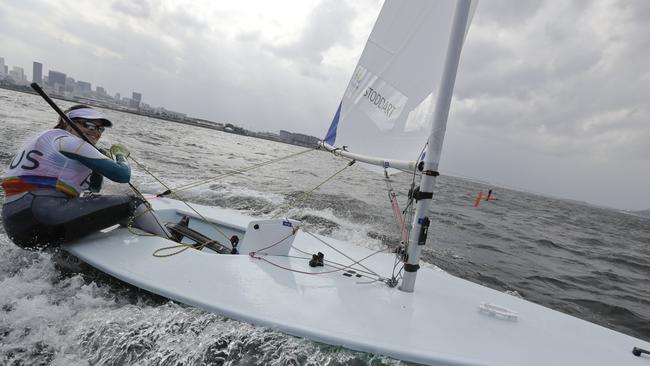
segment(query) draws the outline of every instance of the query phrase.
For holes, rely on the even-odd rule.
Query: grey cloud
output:
[[[312,12],[308,20],[305,29],[301,30],[299,39],[295,42],[290,44],[275,46],[271,46],[267,49],[278,55],[291,60],[304,60],[312,64],[320,64],[323,59],[323,54],[335,45],[340,44],[347,45],[351,37],[350,32],[350,24],[357,12],[342,0],[322,0]]]
[[[146,18],[150,16],[151,8],[149,2],[146,0],[117,0],[113,2],[111,6],[114,10],[133,17],[140,18]]]
[[[529,0],[523,1],[501,0],[488,0],[490,1],[479,2],[476,12],[481,15],[480,20],[475,16],[474,20],[480,22],[498,23],[501,27],[513,27],[520,26],[529,20],[529,18],[534,17],[543,5],[545,0]]]
[[[642,0],[614,0],[561,2],[545,1],[486,0],[479,3],[461,60],[443,158],[448,170],[542,192],[633,208],[641,204],[623,193],[601,197],[597,191],[616,186],[615,177],[602,176],[603,171],[613,171],[640,186],[650,181],[647,165],[650,158],[650,34],[649,30],[650,2]],[[39,13],[34,13],[35,2],[9,1],[0,14],[0,49],[13,51],[3,55],[10,64],[17,58],[43,61],[45,69],[59,69],[75,77],[126,95],[141,90],[147,103],[222,122],[236,122],[256,130],[276,131],[282,128],[321,136],[332,116],[351,73],[340,61],[333,67],[322,60],[336,51],[339,58],[357,59],[361,43],[368,34],[357,34],[355,19],[373,5],[331,0],[322,1],[310,14],[303,29],[297,31],[293,43],[264,45],[261,30],[250,29],[229,37],[219,34],[218,26],[200,21],[200,16],[183,7],[155,7],[146,2],[115,1],[98,6],[98,12],[111,11],[111,22],[93,22],[77,15],[74,28],[68,21],[75,4],[39,5]]]
[[[196,32],[202,33],[209,30],[208,24],[198,19],[183,8],[179,6],[173,12],[166,14],[162,20],[166,34],[173,34],[173,30],[182,31],[191,34],[196,34]],[[173,29],[168,28],[170,25]]]
[[[630,60],[624,55],[632,51],[612,43],[599,27],[614,27],[628,38],[647,37],[615,24],[594,24],[600,10],[592,3],[576,2],[567,7],[540,6],[526,24],[520,24],[514,27],[508,21],[504,25],[491,19],[498,20],[498,12],[476,15],[477,27],[471,31],[464,53],[458,79],[457,98],[471,100],[476,107],[472,112],[464,111],[463,122],[495,138],[515,143],[525,141],[538,151],[563,156],[589,151],[598,152],[603,140],[617,154],[623,155],[632,148],[638,153],[648,153],[640,151],[641,141],[650,139],[647,129],[640,128],[638,121],[648,117],[647,109],[637,107],[650,97],[648,85],[639,78],[648,71],[648,65],[638,65],[629,70]],[[628,133],[630,126],[641,133],[635,136]],[[474,31],[480,32],[473,41]],[[634,52],[648,52],[637,49],[633,47]],[[572,138],[578,142],[569,144]],[[487,16],[490,21],[480,19]]]
[[[247,31],[241,32],[237,34],[236,39],[239,42],[250,43],[254,43],[260,40],[261,32],[258,30],[253,30],[251,31]]]

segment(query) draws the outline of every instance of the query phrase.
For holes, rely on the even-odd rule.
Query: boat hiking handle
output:
[[[69,126],[74,129],[81,138],[92,146],[97,150],[101,152],[101,150],[90,141],[86,135],[82,132],[78,126],[73,123],[70,119],[54,102],[36,82],[30,84],[31,87],[50,105]],[[129,182],[128,183],[130,187],[139,197],[143,198],[142,193],[134,186]]]

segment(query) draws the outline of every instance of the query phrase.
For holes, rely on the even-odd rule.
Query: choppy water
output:
[[[11,244],[0,227],[0,364],[35,364],[73,365],[78,364],[249,365],[266,364],[289,365],[396,365],[402,362],[379,356],[355,352],[296,338],[175,303],[115,280],[61,252],[26,252]],[[429,240],[423,252],[424,259],[453,274],[643,339],[650,340],[650,221],[610,210],[496,187],[497,201],[472,208],[476,192],[494,187],[442,175],[437,183]],[[119,142],[130,147],[133,156],[172,188],[303,150],[301,148],[107,110],[116,127],[104,134],[103,144]],[[306,222],[312,230],[374,248],[397,242],[396,230],[382,177],[353,166],[312,195],[311,199],[292,211],[293,216]],[[294,159],[221,180],[187,191],[184,195],[192,202],[234,208],[251,214],[264,215],[316,185],[346,164],[322,152],[310,152]],[[55,115],[39,97],[0,89],[0,164],[5,168],[24,139],[54,125]],[[165,189],[135,166],[133,183],[145,193],[158,193]],[[394,185],[403,203],[410,177],[398,176]],[[127,187],[111,183],[105,187],[105,192],[127,192]]]

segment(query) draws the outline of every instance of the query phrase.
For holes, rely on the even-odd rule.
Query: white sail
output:
[[[349,152],[381,158],[414,161],[418,159],[430,130],[430,116],[433,111],[435,98],[441,78],[456,1],[447,0],[443,1],[417,0],[400,1],[386,0],[324,140],[327,144],[338,147],[346,146]]]

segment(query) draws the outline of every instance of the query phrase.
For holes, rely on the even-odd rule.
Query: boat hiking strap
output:
[[[265,161],[261,163],[255,164],[249,167],[232,171],[221,175],[196,182],[191,183],[171,189],[166,187],[164,187],[168,189],[161,193],[157,194],[158,197],[164,196],[169,194],[173,192],[178,192],[189,189],[193,188],[237,174],[241,174],[250,170],[258,168],[278,162],[301,155],[318,149],[317,147],[308,149],[292,154],[275,159]],[[158,179],[153,177],[161,183]],[[137,161],[136,164],[141,165],[137,163]]]
[[[352,159],[351,161],[347,163],[344,167],[336,172],[319,184],[310,190],[305,192],[297,198],[285,204],[279,208],[277,213],[271,217],[276,218],[292,207],[294,207],[306,200],[313,192],[319,188],[352,165],[357,161]]]

